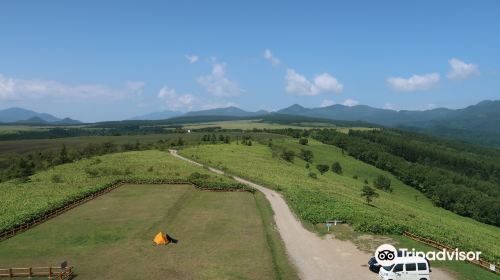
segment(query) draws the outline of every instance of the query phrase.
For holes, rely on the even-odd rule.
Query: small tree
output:
[[[293,160],[295,156],[295,152],[290,150],[284,150],[281,155],[282,158],[287,161],[292,162],[293,162]]]
[[[316,179],[317,179],[317,177],[316,173],[312,172],[309,172],[308,176],[311,178]]]
[[[299,140],[299,144],[303,145],[307,145],[308,143],[308,139],[306,138],[300,138]]]
[[[62,164],[70,162],[68,155],[67,149],[65,145],[63,145],[61,150],[59,154],[59,162]]]
[[[342,174],[343,173],[342,168],[339,162],[335,162],[333,163],[331,168],[332,172],[339,174]]]
[[[312,160],[314,156],[312,152],[313,151],[302,149],[301,150],[299,154],[299,157],[303,159],[305,161],[309,163],[312,163]]]
[[[365,197],[366,201],[367,204],[370,205],[374,198],[378,197],[379,195],[373,188],[367,185],[365,185],[362,190],[361,195],[361,197]]]
[[[377,188],[381,189],[385,191],[392,192],[391,181],[389,178],[383,175],[378,175],[373,182],[373,185]]]
[[[224,142],[225,144],[229,144],[230,142],[230,138],[227,134],[224,138]]]
[[[329,170],[329,166],[324,164],[320,164],[316,165],[317,170],[322,174],[320,175],[322,175],[328,171]]]

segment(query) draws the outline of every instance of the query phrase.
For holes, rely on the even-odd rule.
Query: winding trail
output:
[[[321,237],[305,229],[292,212],[280,194],[275,191],[260,185],[236,176],[231,176],[237,181],[252,187],[263,193],[270,203],[275,214],[274,218],[278,229],[283,240],[290,258],[297,268],[300,278],[304,280],[322,280],[326,279],[341,280],[352,280],[377,279],[377,275],[369,271],[366,265],[371,255],[359,250],[351,241],[343,241],[336,239],[329,235],[325,237]],[[433,268],[432,277],[433,280],[453,280],[451,276],[444,272]],[[169,150],[172,155],[186,161],[199,166],[204,166],[204,165],[179,155],[176,150]],[[224,174],[223,171],[207,166],[210,171],[219,174]]]

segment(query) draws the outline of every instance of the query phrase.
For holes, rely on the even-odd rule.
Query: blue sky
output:
[[[397,109],[423,109],[443,106],[457,108],[473,104],[485,99],[500,99],[500,1],[245,1],[88,1],[2,1],[0,12],[0,109],[17,106],[87,121],[123,119],[150,112],[165,110],[186,111],[234,105],[247,110],[278,109],[297,103],[307,107],[317,107],[337,103],[352,105],[358,104]]]

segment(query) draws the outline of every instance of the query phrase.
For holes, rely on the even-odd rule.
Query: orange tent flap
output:
[[[164,245],[169,243],[169,242],[165,235],[161,232],[160,232],[154,237],[153,242],[156,243],[158,245]]]

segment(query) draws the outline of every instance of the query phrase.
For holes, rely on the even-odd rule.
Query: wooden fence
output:
[[[442,250],[444,249],[448,251],[453,251],[457,248],[453,248],[446,245],[427,238],[421,237],[407,231],[406,230],[403,234],[403,235],[421,243],[423,243],[434,248],[436,248]],[[500,269],[497,268],[500,266],[500,263],[494,264],[492,264],[483,260],[479,259],[479,260],[468,261],[468,262],[495,273],[500,275]]]
[[[74,201],[68,204],[58,208],[49,211],[40,216],[33,219],[22,224],[6,230],[0,233],[0,241],[7,239],[27,230],[50,219],[55,217],[69,210],[109,192],[118,187],[124,184],[124,182],[118,182],[109,187],[95,192],[88,195],[80,199]]]
[[[37,277],[46,277],[49,279],[70,279],[73,274],[73,267],[70,266],[65,268],[57,267],[40,267],[18,268],[10,268],[4,269],[0,268],[0,278],[13,278],[22,277],[26,278]]]

